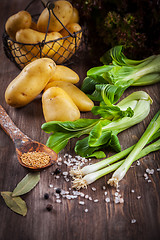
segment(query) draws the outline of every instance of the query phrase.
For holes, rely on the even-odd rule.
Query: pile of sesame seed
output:
[[[47,153],[43,152],[39,152],[33,151],[35,152],[31,152],[23,153],[20,158],[23,164],[25,164],[27,166],[39,168],[46,166],[50,161],[50,157]]]

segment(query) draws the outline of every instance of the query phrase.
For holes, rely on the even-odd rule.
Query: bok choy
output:
[[[141,86],[153,84],[160,81],[160,55],[154,55],[142,60],[132,60],[127,58],[122,52],[123,46],[116,46],[110,50],[101,58],[101,62],[105,65],[101,66],[92,68],[87,72],[87,77],[84,79],[81,90],[90,95],[90,98],[94,100],[101,101],[102,99],[101,94],[104,94],[104,89],[106,94],[115,98],[112,103],[116,103],[126,89],[130,86]]]
[[[104,158],[105,156],[104,152],[100,150],[105,148],[109,146],[113,148],[117,152],[121,151],[121,147],[117,135],[119,133],[132,126],[140,122],[148,116],[150,109],[150,105],[152,101],[149,95],[143,91],[139,91],[133,93],[124,99],[116,105],[112,105],[108,106],[104,102],[99,106],[92,109],[93,114],[101,115],[99,119],[80,119],[73,122],[68,121],[64,122],[56,121],[49,122],[42,125],[43,130],[48,133],[52,133],[49,137],[46,145],[58,153],[68,144],[69,139],[74,138],[78,138],[85,135],[89,135],[76,142],[75,151],[77,154],[83,157],[90,157],[94,156],[98,158]]]

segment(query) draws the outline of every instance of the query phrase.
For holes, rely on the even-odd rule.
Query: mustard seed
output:
[[[46,166],[50,161],[50,157],[47,153],[43,152],[39,152],[33,151],[35,152],[31,152],[23,153],[20,158],[21,158],[22,163],[23,163],[28,166],[41,168],[42,167]]]

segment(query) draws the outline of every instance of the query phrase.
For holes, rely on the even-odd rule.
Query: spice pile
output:
[[[41,168],[49,164],[50,160],[50,156],[47,153],[43,152],[39,152],[33,151],[35,152],[31,152],[23,153],[20,158],[21,158],[23,164],[27,165],[25,166],[30,166],[38,168]]]
[[[61,203],[65,200],[73,200],[77,199],[79,205],[83,206],[83,210],[84,212],[88,212],[89,211],[87,207],[87,201],[90,201],[94,203],[103,202],[108,204],[111,203],[120,204],[124,203],[124,198],[120,192],[120,188],[113,189],[107,189],[105,185],[102,186],[102,192],[100,197],[101,198],[97,197],[96,191],[97,191],[96,187],[92,186],[91,186],[90,190],[91,189],[93,193],[90,194],[79,191],[76,190],[71,188],[71,184],[70,184],[72,179],[69,173],[70,169],[71,168],[76,169],[75,170],[79,168],[79,166],[90,165],[90,163],[91,159],[87,159],[83,157],[77,156],[73,157],[69,154],[65,153],[63,157],[59,157],[57,163],[58,168],[53,172],[51,174],[57,179],[63,178],[66,182],[69,182],[67,189],[64,189],[57,185],[57,188],[56,185],[57,183],[53,185],[52,183],[49,183],[49,188],[52,189],[53,187],[53,192],[43,194],[45,199],[52,198],[53,202],[57,203]],[[130,191],[131,193],[135,193],[135,197],[137,200],[141,199],[141,195],[139,193],[136,197],[135,189],[131,189]],[[150,175],[154,173],[154,169],[150,169],[146,168],[146,173],[150,174]],[[65,171],[61,171],[60,166],[65,164],[67,168],[66,167]],[[136,165],[132,165],[135,166],[139,166],[140,161],[137,161]],[[144,173],[144,175],[146,181],[146,176]],[[46,208],[48,211],[48,204]],[[150,181],[147,182],[152,182],[149,178]],[[148,178],[150,177],[147,174]],[[159,171],[159,169],[156,170]]]
[[[43,198],[47,201],[46,208],[47,211],[56,211],[56,204],[64,204],[64,201],[78,201],[79,206],[81,206],[83,212],[88,213],[92,212],[93,204],[109,204],[121,204],[125,203],[124,194],[120,192],[120,188],[112,189],[114,188],[106,187],[103,183],[101,189],[97,189],[93,184],[89,186],[87,191],[84,192],[71,188],[71,181],[72,179],[69,172],[71,168],[75,169],[75,170],[79,168],[79,166],[90,165],[91,159],[87,159],[83,157],[77,156],[73,157],[69,154],[66,153],[63,157],[59,157],[57,163],[57,167],[54,172],[50,172],[53,177],[53,183],[50,181],[48,185],[49,189],[44,193]],[[13,192],[1,192],[1,195],[9,208],[13,211],[23,216],[27,215],[27,206],[24,200],[20,196],[25,194],[32,190],[38,183],[40,179],[40,172],[27,174],[17,185]],[[160,168],[155,169],[151,169],[147,168],[145,173],[141,173],[147,183],[152,182],[152,176],[156,171],[159,172]],[[136,200],[139,200],[143,197],[132,188],[131,187],[130,192]],[[135,165],[132,165],[132,167],[140,166],[140,161],[137,161]],[[135,218],[130,220],[131,223],[135,223],[137,222]],[[62,178],[65,180],[66,184],[64,184],[64,181],[59,181]],[[59,185],[62,183],[64,185]],[[57,179],[58,181],[55,181]]]
[[[72,184],[67,184],[69,185],[66,191],[57,186],[56,188],[52,183],[50,183],[48,188],[53,188],[54,190],[52,195],[56,203],[62,203],[63,199],[74,200],[74,199],[78,199],[79,205],[84,205],[88,203],[85,201],[91,201],[95,203],[97,203],[102,200],[97,198],[96,193],[97,190],[96,187],[92,186],[91,189],[94,193],[95,197],[93,197],[93,194],[86,194],[73,188],[72,190],[71,185]],[[72,179],[69,172],[71,168],[76,170],[77,169],[87,164],[90,165],[91,158],[87,159],[83,157],[79,156],[72,157],[72,155],[66,153],[63,157],[59,157],[57,161],[57,165],[58,167],[55,171],[51,173],[57,179],[63,177],[63,179],[67,182],[71,183]],[[120,193],[120,189],[118,188],[114,191],[114,195],[110,196],[109,191],[106,190],[106,185],[102,186],[103,195],[102,199],[107,203],[112,202],[112,201],[117,204],[118,203],[123,203],[124,201],[121,194]],[[59,168],[60,166],[65,164],[67,168],[62,172]],[[44,198],[46,199],[46,194],[44,194]],[[85,212],[89,212],[85,209],[84,210]]]
[[[59,157],[57,163],[57,167],[54,172],[50,174],[54,176],[53,183],[49,182],[48,186],[49,188],[47,193],[44,193],[44,199],[47,200],[46,209],[48,211],[57,211],[56,204],[62,204],[66,201],[73,201],[73,200],[77,201],[79,205],[84,213],[88,213],[92,212],[93,204],[121,204],[125,204],[124,194],[120,190],[120,188],[115,189],[107,187],[103,184],[101,190],[97,189],[94,185],[88,187],[88,191],[78,191],[71,188],[71,183],[72,179],[69,172],[71,168],[78,169],[80,165],[82,167],[86,165],[90,165],[91,159],[87,159],[83,157],[77,156],[74,157],[66,153],[63,157]],[[158,167],[156,170],[147,168],[144,174],[144,181],[147,175],[147,183],[151,182],[152,176],[156,171],[159,172],[160,170]],[[135,197],[135,200],[140,201],[142,198],[141,194],[136,192],[134,189],[130,189],[130,194],[133,194],[133,197]],[[55,179],[61,180],[59,178],[63,178],[67,183],[66,187],[60,185],[61,181],[55,181]],[[130,220],[131,225],[137,222],[135,215],[134,218]],[[132,167],[136,167],[140,166],[140,161],[136,161],[136,164],[132,165]],[[64,168],[61,171],[61,166]],[[49,199],[50,203],[47,203]]]

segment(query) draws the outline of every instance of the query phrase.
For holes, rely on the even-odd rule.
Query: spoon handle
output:
[[[29,140],[29,139],[24,133],[20,131],[20,129],[16,127],[16,126],[11,119],[2,106],[0,104],[0,125],[2,128],[10,137],[14,142],[18,142],[16,141],[19,140],[24,141],[24,142]]]

